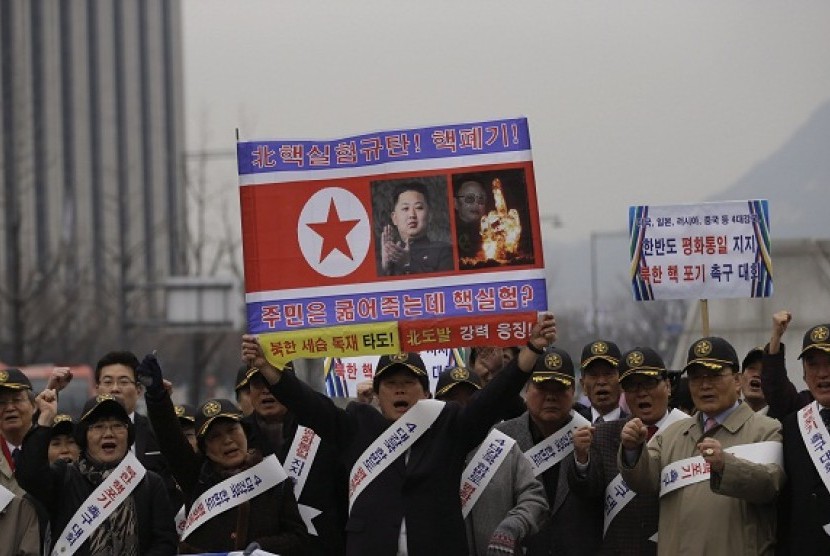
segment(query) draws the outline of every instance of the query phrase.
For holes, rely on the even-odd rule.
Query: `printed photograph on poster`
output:
[[[452,179],[455,229],[459,268],[463,270],[534,264],[532,227],[530,221],[526,177],[524,169],[504,169],[495,171],[453,174]]]
[[[444,175],[420,177],[370,182],[373,211],[373,228],[378,276],[396,276],[440,272],[454,269],[453,252],[450,240],[449,211],[447,200],[447,181]]]

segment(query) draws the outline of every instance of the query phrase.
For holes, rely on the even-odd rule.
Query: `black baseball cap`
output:
[[[177,417],[181,421],[185,421],[191,425],[195,425],[196,411],[195,407],[189,404],[181,404],[179,405],[175,405],[174,409]]]
[[[436,387],[435,398],[440,399],[446,395],[454,388],[459,385],[466,384],[477,390],[481,389],[482,385],[480,377],[475,373],[463,367],[454,367],[442,371],[439,375]]]
[[[619,348],[614,342],[598,339],[584,346],[581,359],[581,368],[583,373],[594,362],[598,360],[605,361],[615,368],[618,368],[621,357],[621,353]]]
[[[548,346],[543,353],[538,355],[531,374],[531,381],[536,384],[551,380],[555,380],[569,387],[574,385],[575,379],[574,365],[570,356],[565,350],[552,346]]]
[[[734,347],[725,339],[718,337],[706,337],[700,339],[693,343],[688,352],[687,363],[683,370],[687,372],[692,367],[696,365],[701,365],[708,368],[716,370],[720,370],[729,365],[735,373],[740,371],[740,364]]]
[[[755,347],[749,350],[743,359],[741,365],[741,372],[745,371],[748,366],[756,362],[761,360],[763,357],[764,349],[763,345],[758,347]]]
[[[653,349],[646,347],[636,347],[622,354],[619,370],[621,383],[626,378],[636,374],[640,374],[652,377],[667,376],[668,371],[664,362],[660,355]]]
[[[813,327],[806,332],[804,336],[802,350],[797,359],[801,359],[809,350],[820,350],[830,354],[830,324],[821,324]]]
[[[215,419],[224,418],[239,422],[243,416],[241,411],[235,403],[227,399],[212,399],[201,404],[197,410],[195,418],[195,425],[197,437],[203,437],[209,427]]]
[[[32,389],[32,385],[28,377],[18,368],[7,368],[9,369],[0,370],[0,388],[5,388],[13,390],[17,390]]]
[[[380,381],[383,373],[396,369],[404,369],[409,371],[416,376],[423,386],[426,391],[429,391],[429,377],[423,360],[419,354],[403,352],[401,353],[381,356],[377,365],[377,369],[373,378],[373,388],[376,393],[379,389]]]
[[[73,435],[75,424],[71,416],[67,414],[59,414],[54,417],[52,424],[51,431],[51,436],[66,435]]]
[[[128,414],[122,402],[110,394],[100,394],[87,400],[83,407],[80,420],[81,422],[88,423],[95,420],[101,416],[114,416],[123,421],[129,423],[131,422]]]

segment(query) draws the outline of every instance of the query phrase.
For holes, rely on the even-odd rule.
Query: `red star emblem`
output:
[[[323,243],[319,262],[325,260],[330,253],[336,249],[353,261],[353,257],[346,238],[351,231],[361,221],[357,219],[341,220],[337,211],[333,197],[330,202],[327,218],[325,222],[309,223],[306,225],[310,228],[323,239]]]

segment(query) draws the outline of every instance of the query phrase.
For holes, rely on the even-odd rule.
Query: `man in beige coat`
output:
[[[38,556],[40,552],[40,540],[37,514],[33,504],[27,499],[20,496],[15,496],[0,509],[0,556]],[[0,492],[0,507],[7,499]]]
[[[690,347],[687,368],[692,399],[699,411],[693,416],[674,423],[647,445],[645,425],[635,417],[622,430],[618,461],[621,474],[629,486],[639,494],[660,494],[658,555],[760,555],[773,553],[776,533],[776,500],[785,479],[781,461],[781,429],[778,421],[756,413],[747,405],[738,401],[739,363],[734,348],[722,338],[710,337],[698,340]]]

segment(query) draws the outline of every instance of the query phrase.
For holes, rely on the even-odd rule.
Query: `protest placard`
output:
[[[258,334],[271,363],[279,365],[296,357],[336,357],[458,347],[465,345],[515,345],[523,343],[528,328],[547,307],[545,277],[529,133],[525,118],[389,131],[322,141],[244,141],[237,144],[240,188],[248,332]],[[391,328],[366,333],[355,327],[384,324]],[[499,329],[492,317],[501,317],[510,324]]]
[[[770,297],[773,291],[770,246],[768,204],[766,200],[716,202],[691,205],[633,206],[629,208],[629,225],[631,262],[630,273],[635,300],[734,298]]]

